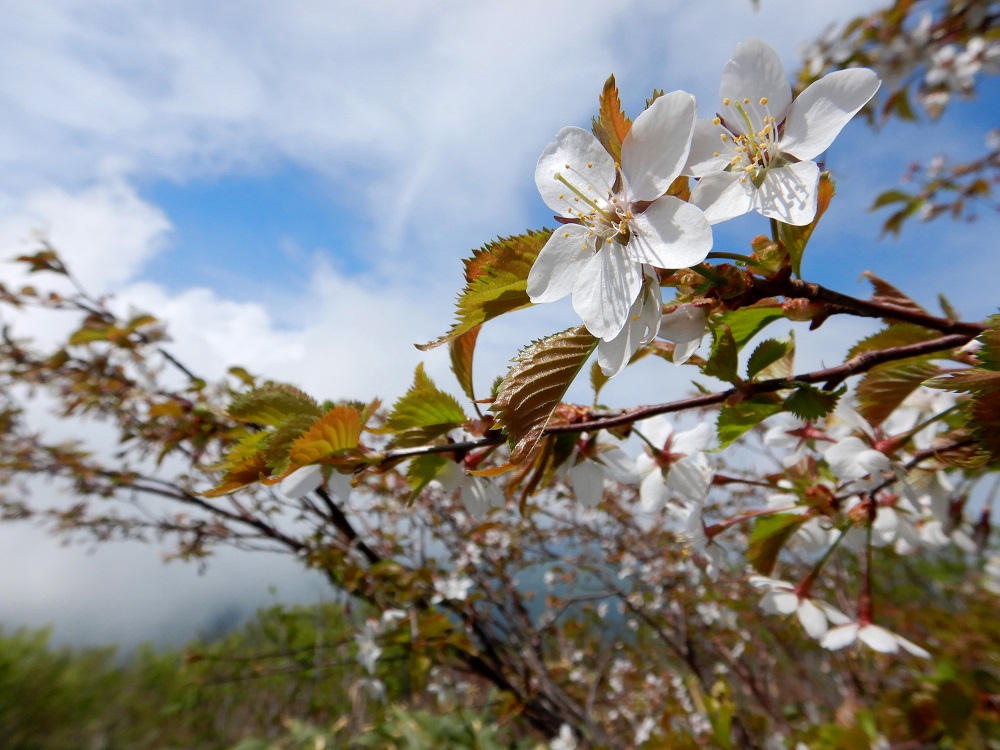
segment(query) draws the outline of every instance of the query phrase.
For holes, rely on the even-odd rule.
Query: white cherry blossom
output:
[[[434,479],[444,491],[450,493],[461,487],[461,498],[469,515],[476,520],[482,520],[492,508],[503,508],[505,504],[503,495],[494,482],[487,478],[467,473],[457,462],[447,461]]]
[[[601,340],[598,345],[598,362],[604,374],[609,377],[613,377],[622,371],[638,348],[650,342],[657,334],[659,328],[662,308],[662,296],[658,281],[650,266],[644,266],[644,282],[636,299],[632,304],[625,324],[619,334],[609,341]]]
[[[560,225],[540,252],[527,278],[527,292],[533,303],[550,302],[572,293],[574,308],[592,335],[610,342],[622,331],[643,285],[644,264],[671,269],[691,266],[704,260],[712,245],[711,227],[701,210],[665,193],[686,163],[695,119],[695,99],[686,92],[676,91],[660,97],[636,119],[622,145],[620,165],[591,133],[578,127],[563,128],[541,154],[535,172],[536,184],[545,203],[569,222]]]
[[[690,502],[701,503],[707,494],[715,474],[713,462],[706,453],[712,439],[712,427],[707,423],[702,423],[691,430],[675,434],[672,424],[664,417],[660,416],[641,422],[640,431],[658,451],[657,455],[645,454],[638,457],[637,466],[640,474],[645,474],[640,486],[641,510],[650,513],[660,511],[671,497],[678,495]]]
[[[802,595],[796,590],[796,586],[786,581],[763,576],[752,576],[748,582],[755,587],[767,589],[760,602],[761,609],[766,613],[787,615],[795,613],[800,623],[810,637],[817,639],[822,638],[826,633],[830,624],[843,625],[851,622],[850,618],[831,605]]]
[[[859,641],[876,651],[883,653],[897,653],[901,648],[913,655],[923,658],[930,658],[930,654],[926,650],[906,639],[886,629],[871,623],[852,622],[831,628],[821,640],[821,646],[831,650],[838,650]]]
[[[816,213],[820,170],[813,160],[825,151],[853,116],[874,96],[881,82],[873,71],[862,67],[832,72],[806,88],[794,102],[784,68],[776,52],[764,41],[752,39],[739,44],[723,71],[720,93],[723,109],[715,118],[697,122],[686,172],[701,179],[692,191],[691,202],[703,208],[712,224],[753,211],[793,226],[811,223]]]
[[[674,310],[662,316],[657,336],[675,345],[672,357],[673,363],[679,365],[687,361],[699,347],[707,329],[708,311],[705,307],[686,303],[680,305]]]
[[[605,477],[623,484],[636,484],[637,478],[634,461],[616,444],[597,439],[585,441],[584,447],[578,446],[568,460],[567,476],[578,501],[585,507],[594,508],[598,505],[603,495]]]

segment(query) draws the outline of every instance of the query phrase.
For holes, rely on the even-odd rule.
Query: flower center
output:
[[[762,185],[769,168],[779,166],[784,162],[777,147],[780,136],[779,124],[767,107],[768,100],[763,96],[756,105],[748,98],[734,101],[728,98],[723,98],[723,104],[729,114],[728,119],[719,114],[712,121],[723,129],[720,138],[724,143],[732,142],[735,153],[726,171],[742,171],[741,182],[751,181],[757,189]]]
[[[605,186],[601,192],[587,181],[576,184],[562,172],[557,172],[553,177],[570,191],[559,196],[569,204],[569,211],[577,221],[590,229],[588,236],[596,237],[594,252],[598,251],[605,242],[615,241],[622,245],[627,245],[631,235],[629,223],[633,215],[624,196],[616,193],[611,186]],[[580,178],[584,176],[581,172],[566,164],[570,177]]]

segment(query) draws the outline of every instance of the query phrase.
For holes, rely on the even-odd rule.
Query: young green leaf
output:
[[[431,379],[427,376],[421,363],[416,367],[413,385],[394,405],[386,421],[385,430],[399,433],[393,440],[394,445],[410,445],[425,442],[445,433],[468,420],[465,413],[454,397],[438,389]]]
[[[835,391],[826,391],[807,384],[800,384],[785,400],[784,406],[785,410],[806,421],[815,421],[823,418],[833,411],[842,395],[846,392],[846,385]]]
[[[749,399],[730,405],[725,405],[720,409],[716,427],[720,449],[727,447],[751,429],[759,424],[767,418],[783,410],[782,402],[773,394],[760,394]]]
[[[464,393],[471,401],[475,401],[474,387],[472,375],[474,351],[481,327],[477,326],[449,342],[449,352],[452,369]]]
[[[755,305],[727,312],[715,318],[729,328],[738,349],[742,349],[748,342],[769,324],[784,317],[781,305]]]
[[[804,515],[783,513],[765,516],[758,518],[751,533],[747,549],[747,559],[758,572],[763,575],[770,575],[774,568],[779,553],[790,538],[808,518]]]
[[[739,383],[738,368],[738,348],[732,333],[727,325],[715,323],[712,327],[713,342],[710,356],[701,371],[706,375],[714,377],[729,383]]]
[[[538,254],[551,235],[551,230],[542,230],[501,239],[487,245],[465,261],[467,282],[465,288],[457,301],[457,320],[448,333],[434,341],[416,347],[422,350],[427,350],[441,345],[502,314],[530,306],[531,302],[526,291],[528,274]]]
[[[315,400],[302,391],[290,385],[269,382],[259,387],[235,396],[226,413],[233,419],[244,422],[277,427],[293,416],[304,415],[319,417],[322,413]]]
[[[767,339],[759,344],[749,358],[747,364],[747,378],[753,380],[759,374],[770,368],[777,371],[774,373],[766,373],[764,377],[789,377],[792,373],[792,361],[794,357],[795,346],[793,336],[786,339]],[[786,360],[785,366],[781,366],[782,360]]]

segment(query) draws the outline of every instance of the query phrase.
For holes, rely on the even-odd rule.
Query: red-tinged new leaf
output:
[[[345,452],[357,449],[361,431],[360,413],[355,409],[347,407],[335,407],[318,419],[313,426],[293,443],[289,452],[292,463],[297,466],[304,466],[328,458],[341,457]]]
[[[295,387],[284,384],[270,382],[234,397],[227,412],[230,417],[243,422],[277,427],[293,416],[306,415],[318,418],[322,413],[319,406],[312,397]]]
[[[983,345],[977,354],[983,368],[994,371],[1000,371],[1000,315],[994,315],[986,320],[988,329],[976,338]]]
[[[204,468],[211,471],[221,470],[225,473],[217,486],[207,492],[201,494],[206,497],[216,497],[226,495],[257,482],[269,473],[264,454],[264,450],[271,436],[270,432],[257,432],[244,435],[227,453],[219,463]]]
[[[818,190],[818,203],[816,215],[810,224],[803,226],[796,226],[778,223],[777,239],[783,243],[785,248],[788,253],[793,273],[801,278],[801,264],[805,249],[812,234],[829,205],[835,193],[835,183],[830,177],[828,171],[821,174]]]
[[[856,391],[859,413],[873,426],[878,426],[897,408],[906,397],[925,381],[940,373],[942,369],[927,357],[910,359],[878,366],[869,371],[858,385]]]
[[[958,392],[967,392],[979,394],[1000,390],[1000,372],[978,368],[968,368],[970,369],[941,374],[922,383],[929,387]]]
[[[477,326],[449,342],[449,351],[452,369],[464,393],[471,401],[475,401],[473,377],[473,365],[475,348],[481,326]]]
[[[631,127],[631,121],[623,112],[614,76],[607,79],[599,100],[600,107],[598,116],[593,118],[592,129],[595,136],[598,140],[617,162],[621,163],[621,146]]]
[[[511,464],[521,464],[532,457],[544,429],[555,409],[597,345],[599,341],[582,326],[534,342],[520,352],[514,365],[503,379],[491,410],[496,413],[498,425],[506,432],[511,448]]]
[[[272,476],[284,475],[290,468],[290,461],[289,452],[295,441],[314,425],[316,418],[309,415],[295,415],[287,420],[279,427],[269,433],[270,437],[263,452],[264,458]]]
[[[916,325],[905,323],[893,323],[885,328],[863,339],[853,346],[848,354],[848,358],[852,358],[864,352],[908,345],[930,340],[939,336],[938,332]]]
[[[751,533],[747,549],[747,559],[758,572],[763,575],[771,575],[780,552],[790,538],[803,523],[808,520],[806,516],[798,514],[777,514],[758,518]]]
[[[861,275],[873,285],[875,293],[872,298],[875,302],[890,304],[909,312],[920,313],[927,313],[922,307],[895,286],[877,276],[868,270]]]
[[[426,344],[417,345],[417,349],[428,350],[450,341],[491,319],[503,314],[532,305],[526,290],[528,274],[538,254],[551,235],[551,230],[541,230],[516,236],[501,238],[479,250],[472,258],[465,261],[467,283],[457,302],[457,320],[449,332],[440,338]]]

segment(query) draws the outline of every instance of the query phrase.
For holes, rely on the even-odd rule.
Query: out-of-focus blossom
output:
[[[831,628],[821,640],[821,645],[825,648],[832,650],[838,650],[859,641],[876,651],[883,653],[897,653],[901,648],[911,654],[923,658],[929,658],[930,654],[926,650],[904,638],[886,629],[871,623],[851,622]]]
[[[641,507],[644,512],[658,512],[672,496],[678,495],[685,500],[698,503],[703,502],[714,477],[714,465],[706,452],[712,440],[712,427],[705,422],[688,431],[675,433],[672,425],[665,417],[659,416],[640,423],[638,428],[652,446],[656,446],[656,454],[650,449],[636,460],[640,475],[644,475],[640,488]]]

